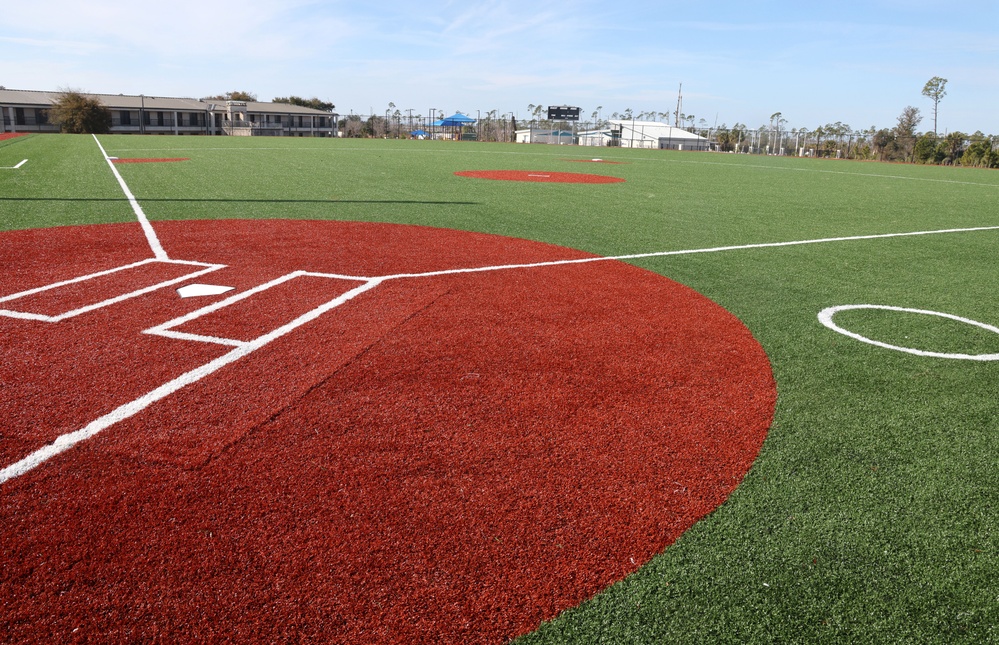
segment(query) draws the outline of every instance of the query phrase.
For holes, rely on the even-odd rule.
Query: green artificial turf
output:
[[[945,234],[841,241],[642,258],[632,262],[692,287],[739,316],[764,346],[773,366],[779,395],[773,428],[753,469],[729,500],[638,572],[523,638],[520,643],[912,643],[999,642],[999,363],[915,356],[859,342],[820,325],[818,312],[835,305],[873,304],[944,312],[999,327],[999,229]],[[702,153],[443,142],[259,138],[103,136],[108,154],[121,157],[189,157],[186,162],[116,166],[150,218],[312,218],[395,222],[478,231],[539,240],[608,256],[999,225],[999,175],[996,171]],[[0,170],[0,230],[135,219],[92,137],[45,135],[0,142],[0,167],[30,159],[20,170]],[[941,317],[856,309],[837,314],[836,323],[869,338],[935,353],[999,354],[999,334]],[[506,169],[593,173],[625,178],[626,183],[597,185],[502,182],[455,177],[454,171]],[[623,162],[614,165],[571,161],[595,157]]]
[[[34,228],[102,222],[117,222],[134,221],[134,214],[92,137],[80,135],[53,136],[29,135],[0,142],[0,167],[10,167],[28,159],[20,169],[0,169],[0,230]]]

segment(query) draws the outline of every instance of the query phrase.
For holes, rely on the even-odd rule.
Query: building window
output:
[[[19,125],[21,126],[26,125],[25,115],[24,112],[24,108],[18,107],[15,110],[15,125]]]
[[[120,111],[120,123],[124,126],[131,125],[131,113],[128,111]]]
[[[157,125],[160,126],[164,126],[164,116],[163,112],[157,112]]]

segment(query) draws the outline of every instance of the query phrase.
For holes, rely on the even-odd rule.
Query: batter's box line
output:
[[[25,159],[13,166],[4,166],[0,167],[0,170],[17,170],[21,168],[26,162],[27,164],[28,159]]]
[[[206,267],[201,270],[190,273],[75,309],[55,315],[39,314],[8,309],[0,309],[0,315],[7,317],[45,322],[57,322],[112,305],[186,281],[226,267],[226,265],[192,261],[151,258],[132,263],[23,291],[0,298],[0,303],[13,301],[61,287],[79,283],[120,272],[155,263]]]
[[[25,474],[47,460],[70,449],[78,444],[91,438],[106,429],[145,410],[149,406],[247,356],[361,294],[376,287],[383,282],[383,278],[361,279],[331,274],[319,274],[320,277],[332,277],[363,280],[362,284],[342,294],[336,298],[299,316],[290,322],[254,340],[235,347],[225,354],[205,364],[186,372],[139,397],[94,420],[79,430],[62,435],[19,461],[0,470],[0,484]],[[291,279],[292,273],[277,280]],[[304,275],[310,275],[306,272],[295,272]]]
[[[248,341],[175,331],[174,328],[230,306],[264,291],[299,277],[311,277],[352,281],[362,283],[360,287],[350,290],[346,294],[356,294],[374,287],[383,282],[386,278],[373,278],[298,270],[188,313],[184,315],[147,329],[142,333],[181,340],[219,344],[234,347],[245,347],[254,345],[259,339]],[[317,308],[325,312],[342,304],[354,296],[345,299],[342,295]]]

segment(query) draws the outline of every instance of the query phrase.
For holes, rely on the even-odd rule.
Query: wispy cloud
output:
[[[318,96],[345,110],[381,109],[389,101],[425,112],[429,106],[523,112],[528,104],[573,102],[587,111],[602,104],[605,114],[626,109],[663,111],[675,105],[677,85],[684,83],[685,111],[748,123],[779,110],[810,125],[822,120],[866,123],[892,119],[905,104],[919,104],[922,82],[936,74],[952,79],[946,106],[952,115],[978,115],[977,122],[950,127],[999,131],[991,106],[999,101],[995,0],[968,0],[943,10],[928,0],[847,0],[833,9],[790,0],[750,3],[722,0],[694,6],[678,0],[612,5],[594,0],[512,0],[351,3],[340,0],[246,0],[237,6],[193,0],[175,0],[157,7],[134,7],[112,0],[49,0],[40,21],[37,4],[7,3],[0,26],[0,58],[19,61],[4,70],[3,84],[38,89],[69,85],[93,91],[170,93],[189,96],[238,89],[257,92],[264,99],[291,94]]]

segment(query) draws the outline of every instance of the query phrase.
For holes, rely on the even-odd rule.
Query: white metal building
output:
[[[681,150],[709,150],[709,139],[667,124],[653,121],[624,120],[610,120],[607,128],[578,133],[579,146],[614,146],[628,148],[666,149]]]
[[[518,143],[534,143],[564,145],[572,145],[576,143],[576,135],[570,130],[558,130],[534,128],[528,129],[520,129],[515,131],[515,141]]]

